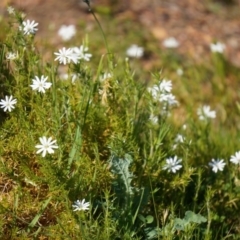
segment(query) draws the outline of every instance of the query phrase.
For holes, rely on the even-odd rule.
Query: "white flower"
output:
[[[170,172],[177,173],[175,172],[182,168],[182,165],[180,164],[182,161],[182,160],[177,158],[177,156],[174,156],[174,158],[170,158],[166,159],[166,164],[163,168],[164,170],[168,170],[168,172]]]
[[[185,139],[185,137],[183,135],[179,134],[178,133],[174,140],[175,144],[173,145],[173,149],[176,149],[179,144],[180,143],[184,143]]]
[[[7,10],[10,15],[14,15],[15,14],[15,10],[12,6],[8,6],[7,9]]]
[[[64,73],[60,75],[60,78],[63,80],[69,80],[67,79],[71,78],[71,82],[74,84],[76,80],[80,75],[81,74],[72,73],[70,74]]]
[[[74,84],[76,80],[80,77],[80,74],[72,73],[71,76],[71,82]]]
[[[211,166],[213,171],[216,173],[219,171],[223,171],[224,167],[226,164],[225,162],[224,164],[224,160],[218,160],[218,159],[216,160],[212,159],[210,163],[209,161],[209,166]]]
[[[178,102],[173,94],[170,93],[172,89],[172,84],[171,80],[169,80],[163,79],[160,83],[159,85],[154,85],[153,87],[149,88],[148,87],[148,91],[152,94],[152,96],[154,99],[164,103],[168,105],[169,106],[178,105]]]
[[[187,124],[183,124],[182,129],[185,130],[187,129]]]
[[[52,83],[48,82],[46,82],[48,78],[49,77],[45,77],[42,75],[40,79],[38,76],[35,76],[35,79],[32,79],[33,83],[33,84],[29,86],[31,86],[33,90],[37,90],[39,92],[45,93],[45,89],[49,89],[51,87]]]
[[[169,106],[178,105],[178,102],[173,94],[169,93],[170,94],[160,94],[160,96],[159,101],[165,103]]]
[[[157,124],[158,122],[158,117],[153,115],[151,115],[149,119],[153,124]]]
[[[85,199],[84,199],[81,201],[77,200],[77,202],[76,200],[72,206],[74,208],[73,211],[82,211],[89,210],[90,203],[89,202],[85,202]]]
[[[230,161],[235,164],[239,164],[240,166],[240,151],[236,152],[235,155],[232,155]]]
[[[209,118],[216,118],[216,112],[214,111],[210,111],[210,106],[205,105],[201,108],[198,108],[197,113],[199,117],[200,120],[207,120]]]
[[[183,135],[179,134],[178,133],[174,141],[174,142],[179,143],[183,143],[185,141],[185,137]]]
[[[160,82],[159,86],[159,90],[163,93],[164,92],[169,92],[167,93],[171,92],[172,88],[172,84],[171,80],[164,79]]]
[[[6,59],[9,60],[13,60],[17,58],[18,57],[18,53],[8,52],[6,55]]]
[[[11,110],[15,108],[15,106],[14,106],[17,102],[17,101],[15,98],[14,100],[12,94],[9,98],[9,96],[5,96],[5,100],[3,99],[1,99],[0,105],[1,105],[0,107],[3,108],[4,112],[8,111],[11,112]]]
[[[36,153],[38,154],[42,152],[42,157],[45,157],[47,152],[48,153],[50,154],[54,153],[54,152],[53,148],[54,149],[58,148],[58,146],[53,144],[57,143],[56,142],[56,140],[53,140],[53,142],[51,137],[47,139],[44,135],[43,137],[40,137],[39,139],[41,143],[41,145],[36,145],[35,147],[39,149]]]
[[[61,80],[68,80],[69,78],[69,74],[67,73],[61,73],[59,76]]]
[[[38,26],[38,23],[37,23],[33,20],[31,23],[30,20],[26,20],[28,21],[23,21],[22,26],[19,27],[20,30],[24,32],[24,36],[25,35],[33,34],[39,29],[35,27]]]
[[[159,94],[165,93],[163,94],[171,92],[172,88],[172,84],[171,80],[169,80],[163,79],[160,83],[159,85],[153,85],[153,87],[149,88],[148,87],[149,93],[150,91],[152,95],[155,99],[159,97],[161,95]]]
[[[20,13],[21,18],[24,19],[26,17],[26,13],[22,13],[24,12]]]
[[[72,48],[73,51],[77,56],[79,60],[84,59],[82,60],[89,61],[92,56],[92,54],[88,53],[87,54],[88,48],[83,46],[82,44],[79,48],[77,47]]]
[[[176,71],[176,72],[178,76],[182,76],[184,72],[181,68],[178,68]]]
[[[225,44],[218,42],[216,43],[211,43],[210,46],[211,52],[214,52],[223,53],[225,49]]]
[[[58,31],[58,35],[63,39],[61,40],[67,41],[71,39],[76,33],[76,29],[74,25],[68,25],[70,26],[62,25]]]
[[[62,49],[60,49],[58,53],[54,53],[57,57],[55,59],[56,62],[58,60],[61,65],[63,63],[65,65],[68,63],[72,62],[71,61],[75,63],[75,65],[78,61],[79,57],[75,54],[73,53],[73,49],[69,48],[67,50],[64,46]]]
[[[173,37],[172,37],[165,39],[163,42],[163,46],[167,48],[177,48],[179,46],[179,42]]]
[[[158,98],[159,92],[159,87],[156,85],[152,86],[154,87],[149,87],[148,90],[152,95],[152,96],[156,101],[157,96]]]
[[[100,81],[103,82],[107,79],[112,78],[112,74],[110,73],[105,73],[100,77]]]
[[[127,56],[134,58],[141,58],[144,54],[144,48],[142,47],[137,46],[139,45],[134,44],[132,45],[128,48],[126,52]]]

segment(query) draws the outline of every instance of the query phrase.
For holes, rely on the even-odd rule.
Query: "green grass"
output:
[[[239,98],[238,89],[239,69],[233,66],[220,54],[211,54],[205,63],[195,63],[191,60],[172,51],[155,51],[154,43],[148,44],[151,37],[138,26],[126,22],[120,27],[130,34],[117,44],[115,36],[109,33],[119,22],[104,22],[102,27],[109,30],[105,32],[108,42],[110,51],[115,57],[109,57],[100,31],[96,23],[96,29],[88,35],[89,51],[95,54],[90,62],[81,61],[76,64],[68,64],[65,69],[69,74],[77,72],[78,76],[73,85],[70,79],[63,81],[58,71],[61,65],[54,61],[56,48],[47,49],[53,60],[46,61],[38,51],[32,35],[24,35],[17,29],[23,20],[19,14],[10,21],[15,22],[9,29],[0,46],[0,98],[11,95],[18,100],[12,112],[0,111],[0,184],[1,188],[0,209],[0,235],[1,239],[124,239],[239,239],[240,235],[239,221],[240,193],[240,168],[229,161],[231,156],[239,149]],[[161,82],[164,78],[171,79],[173,84],[173,92],[180,105],[172,107],[166,106],[154,98],[149,91],[152,86]],[[151,73],[139,67],[149,59],[125,59],[125,50],[132,42],[142,45],[153,59],[160,59],[153,65]],[[58,146],[54,153],[42,157],[35,147],[43,136],[52,137]],[[43,75],[53,84],[45,93],[35,92],[30,86],[34,77]],[[197,115],[197,108],[208,104],[216,113],[216,118],[200,121]],[[182,160],[182,168],[175,173],[163,169],[166,163],[166,159],[175,156]],[[214,173],[208,164],[212,159],[224,159],[226,164],[223,171]],[[72,205],[77,199],[90,202],[90,209],[86,211],[73,211]],[[11,51],[18,52],[18,58],[10,61],[6,60],[6,54]],[[175,141],[177,134],[184,136],[184,141],[179,143]],[[107,72],[113,76],[102,81],[101,75]],[[175,74],[178,67],[184,70],[182,77]],[[157,117],[157,124],[150,120],[152,116]]]

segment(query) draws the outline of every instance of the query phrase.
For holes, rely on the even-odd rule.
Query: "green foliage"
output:
[[[207,221],[208,220],[199,214],[195,214],[195,213],[191,211],[187,211],[185,214],[185,217],[183,219],[177,218],[174,219],[174,228],[177,230],[182,231],[186,231],[189,226],[194,223],[199,224],[203,223]]]
[[[149,224],[153,222],[153,217],[149,215],[145,218],[141,215],[143,206],[147,204],[149,196],[149,192],[147,189],[134,187],[132,181],[134,177],[130,170],[129,171],[130,165],[133,161],[132,156],[125,154],[124,158],[119,158],[113,155],[110,161],[110,168],[112,173],[116,176],[113,182],[113,190],[115,194],[114,204],[115,208],[113,215],[118,223],[119,227],[122,231],[131,230],[133,237],[134,232],[140,231],[141,227],[145,226],[145,224]],[[137,221],[138,216],[141,221]]]
[[[0,188],[1,192],[0,213],[0,239],[124,239],[222,239],[227,238],[238,239],[240,235],[239,223],[240,193],[240,173],[239,164],[234,165],[229,159],[239,148],[239,103],[236,91],[239,87],[239,69],[233,66],[220,54],[212,54],[206,64],[193,64],[190,60],[182,61],[182,57],[173,53],[162,54],[163,71],[150,74],[137,67],[141,62],[114,56],[107,41],[108,35],[102,32],[107,49],[107,56],[101,56],[97,50],[99,46],[98,35],[89,48],[96,48],[95,61],[71,63],[65,66],[69,80],[63,81],[59,72],[62,67],[58,63],[45,61],[35,45],[33,35],[23,35],[19,28],[23,21],[23,15],[17,12],[11,21],[8,35],[0,47],[0,99],[10,95],[17,99],[17,103],[10,113],[0,109]],[[180,104],[170,105],[158,100],[164,92],[151,93],[151,89],[158,87],[165,77],[172,77],[173,91]],[[44,157],[36,153],[36,146],[42,136],[51,137],[59,147]],[[35,76],[47,76],[51,86],[45,93],[34,92],[30,86]],[[215,109],[217,118],[200,121],[197,114],[197,108],[203,105],[211,105],[211,109]],[[72,204],[80,198],[90,202],[90,208],[85,211],[73,211]],[[210,160],[218,158],[224,159],[225,167],[215,173],[209,165]],[[173,156],[177,156],[181,167],[177,170],[168,162]],[[17,52],[17,58],[10,60],[5,58],[8,52]],[[184,68],[184,74],[181,78],[174,73],[177,67]],[[144,43],[148,37],[138,34]],[[102,79],[103,73],[111,73],[108,77]],[[124,25],[126,32],[133,26]],[[75,83],[71,82],[72,74],[75,74]]]
[[[115,184],[115,190],[116,194],[120,197],[121,196],[127,198],[129,198],[133,193],[132,187],[131,184],[133,176],[133,174],[129,172],[129,169],[130,165],[133,161],[131,157],[131,156],[126,154],[123,159],[116,157],[118,156],[113,156],[110,161],[110,168],[112,173],[117,176],[117,178],[113,184],[114,186]],[[129,205],[129,202],[126,202],[125,206]]]

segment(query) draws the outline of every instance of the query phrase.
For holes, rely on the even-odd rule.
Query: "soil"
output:
[[[179,53],[186,53],[196,59],[202,59],[206,53],[209,53],[209,44],[215,41],[220,41],[226,45],[226,49],[225,56],[235,65],[240,66],[240,0],[225,0],[219,1],[207,0],[203,1],[195,0],[183,0],[179,1],[175,0],[93,0],[92,4],[93,8],[104,7],[112,12],[113,16],[119,18],[123,17],[136,20],[153,35],[158,40],[160,48],[162,45],[162,41],[169,37],[174,37],[180,42]],[[0,14],[6,14],[6,6],[10,5],[25,12],[29,19],[33,19],[39,23],[39,27],[38,36],[44,38],[48,29],[51,25],[60,26],[63,24],[75,24],[81,16],[88,21],[93,21],[92,16],[88,11],[87,5],[80,0],[1,0],[0,5]],[[51,42],[57,41],[55,37]]]

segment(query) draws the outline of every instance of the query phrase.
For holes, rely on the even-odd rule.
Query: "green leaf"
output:
[[[194,212],[190,211],[186,211],[184,219],[188,222],[192,222],[200,224],[200,223],[208,221],[207,220],[207,219],[201,215],[199,214],[195,214]]]
[[[137,217],[144,223],[146,223],[146,220],[144,216],[140,214],[139,213]]]
[[[51,199],[51,197],[47,199],[43,204],[41,209],[34,218],[28,226],[28,230],[30,228],[33,228],[35,226],[39,219],[41,217],[45,210]]]
[[[157,236],[160,231],[160,229],[158,228],[145,228],[145,230],[147,233],[147,240],[154,239],[156,239]]]
[[[80,126],[78,125],[76,130],[74,142],[71,150],[69,154],[68,164],[68,168],[69,170],[74,159],[77,159],[79,156],[82,142],[82,138],[81,133]]]
[[[184,231],[184,230],[188,223],[185,219],[175,218],[174,221],[174,227],[175,229],[180,231]]]
[[[129,167],[132,162],[132,159],[130,155],[126,154],[125,153],[124,159],[118,158],[117,156],[113,156],[113,157],[111,160],[111,169],[112,173],[113,173],[119,177],[119,179],[118,180],[122,182],[124,184],[125,188],[125,193],[129,195],[133,194],[132,193],[131,181],[133,176],[131,172],[129,172]],[[120,182],[117,183],[121,184]],[[123,192],[122,194],[124,194]]]
[[[149,215],[146,217],[146,222],[147,224],[151,224],[152,223],[154,219],[153,216]]]

